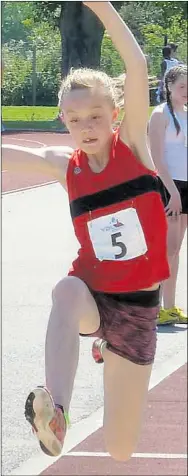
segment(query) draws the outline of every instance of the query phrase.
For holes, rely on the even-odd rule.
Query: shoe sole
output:
[[[173,325],[178,323],[178,320],[176,319],[172,320],[171,318],[171,320],[163,322],[157,321],[157,326],[160,326],[165,325],[163,326],[168,325]]]
[[[50,427],[50,423],[54,417],[55,411],[55,407],[52,398],[50,394],[46,389],[38,387],[34,391],[30,393],[26,401],[25,406],[25,416],[26,420],[30,423],[35,432],[42,450],[49,456],[57,456],[61,453],[62,449],[62,445],[53,432]]]
[[[177,322],[179,324],[187,325],[188,324],[188,320],[183,321],[183,319],[182,321],[180,317]]]

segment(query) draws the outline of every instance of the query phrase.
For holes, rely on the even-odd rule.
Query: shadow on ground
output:
[[[187,325],[161,325],[163,326],[158,326],[157,329],[157,333],[162,333],[166,334],[167,333],[176,333],[184,331],[188,330],[187,329]]]

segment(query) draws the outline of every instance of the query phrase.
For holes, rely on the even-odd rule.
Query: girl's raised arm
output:
[[[114,8],[110,2],[91,2],[82,2],[95,13],[102,22],[110,35],[113,42],[121,57],[125,64],[126,70],[126,76],[124,89],[125,93],[124,109],[125,115],[120,127],[120,137],[126,142],[128,133],[130,143],[135,144],[140,138],[142,134],[146,135],[148,118],[149,96],[148,79],[147,64],[146,59],[136,40],[131,32]]]

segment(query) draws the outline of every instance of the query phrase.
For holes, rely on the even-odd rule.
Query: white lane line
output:
[[[13,137],[9,137],[9,140],[15,141],[28,142],[34,143],[38,144],[42,146],[46,146],[46,144],[39,141],[26,139],[23,138],[23,139]]]
[[[53,458],[42,454],[41,452],[37,455],[29,459],[11,472],[9,476],[32,476],[38,476],[50,466],[61,458],[61,457],[69,452],[89,436],[101,427],[103,423],[103,406],[91,415],[75,424],[71,427],[66,437],[63,451],[60,456]],[[187,362],[187,350],[185,347],[161,364],[159,364],[153,371],[148,389],[150,390],[156,386],[167,377],[177,370]]]
[[[187,459],[187,454],[176,454],[156,453],[133,453],[131,458],[137,458],[156,459]],[[86,452],[71,452],[65,455],[67,457],[110,457],[110,454],[106,452],[90,452],[84,451]]]

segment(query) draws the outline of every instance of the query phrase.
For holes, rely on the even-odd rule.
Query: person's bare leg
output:
[[[178,220],[169,220],[168,231],[168,256],[170,268],[170,275],[169,279],[164,282],[162,286],[163,303],[165,309],[169,309],[175,306],[175,299],[177,279],[179,264],[179,254],[187,226],[187,215],[183,214],[178,217]]]
[[[180,216],[175,219],[171,217],[168,218],[168,226],[167,243],[167,247],[168,261],[170,269],[170,276],[168,279],[161,283],[160,294],[161,305],[163,305],[163,307],[167,308],[167,301],[169,305],[170,301],[170,297],[172,294],[171,287],[175,288],[174,287],[174,274],[172,280],[173,268],[173,262],[178,251],[179,246],[180,234]]]
[[[163,305],[164,309],[169,309],[175,306],[175,297],[176,289],[177,277],[179,265],[179,253],[177,253],[173,258],[170,264],[170,276],[167,281],[168,282],[164,282],[163,287]]]
[[[25,407],[25,415],[26,419],[31,425],[39,442],[41,448],[47,455],[56,456],[60,454],[62,450],[67,429],[67,413],[69,408],[78,361],[79,351],[79,332],[87,334],[95,332],[98,328],[100,323],[100,319],[97,307],[95,301],[86,285],[80,279],[72,277],[67,277],[57,284],[53,292],[53,303],[48,326],[46,340],[46,388],[42,386],[37,387],[31,391],[26,400]]]
[[[105,348],[103,355],[104,359],[104,432],[107,451],[109,452],[114,459],[121,461],[127,461],[135,450],[140,432],[144,407],[148,391],[149,380],[151,375],[152,365],[138,365],[133,363],[128,360],[117,355]]]
[[[56,404],[61,404],[67,413],[71,398],[75,375],[78,363],[79,353],[79,332],[86,334],[95,332],[99,328],[100,322],[100,318],[95,301],[84,282],[77,278],[71,277],[67,277],[57,284],[53,292],[53,304],[48,325],[46,340],[46,385],[50,392]]]

